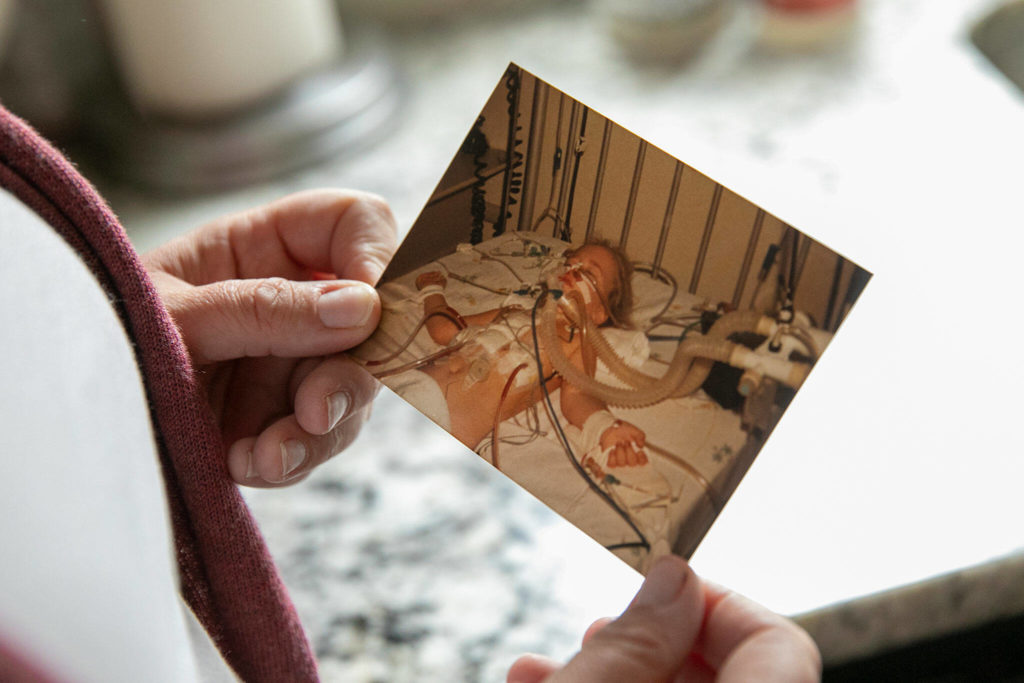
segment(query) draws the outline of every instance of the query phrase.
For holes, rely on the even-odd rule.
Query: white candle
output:
[[[343,31],[331,0],[100,0],[123,77],[134,104],[142,111],[187,118],[214,115],[236,110],[267,97],[303,73],[324,65],[340,55]]]

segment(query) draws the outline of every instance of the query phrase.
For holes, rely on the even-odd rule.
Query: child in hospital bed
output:
[[[447,280],[439,271],[423,273],[417,278],[416,287],[424,292],[424,312],[428,334],[438,345],[447,346],[455,340],[467,342],[458,352],[432,362],[403,384],[421,383],[439,399],[431,402],[440,408],[433,417],[468,447],[475,448],[493,428],[496,414],[499,421],[518,414],[542,399],[532,341],[530,311],[516,308],[500,308],[467,316],[433,315],[451,311],[442,292]],[[611,319],[627,320],[631,304],[629,261],[617,250],[604,245],[588,244],[566,255],[567,272],[559,280],[567,297],[576,297],[594,324],[603,325]],[[585,452],[598,445],[607,453],[607,467],[643,465],[648,461],[643,449],[646,434],[632,424],[613,418],[604,404],[554,375],[544,380],[550,393],[561,387],[560,409],[570,424],[582,430]],[[586,358],[581,334],[563,313],[558,317],[562,351],[579,369],[594,373],[594,358]],[[540,365],[549,374],[552,368],[546,349],[540,346]]]

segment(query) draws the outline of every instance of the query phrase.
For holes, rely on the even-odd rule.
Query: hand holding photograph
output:
[[[640,572],[665,552],[689,558],[753,461],[785,409],[870,278],[869,273],[770,214],[516,66],[511,64],[380,282],[384,313],[378,331],[354,353],[367,370],[479,455]]]

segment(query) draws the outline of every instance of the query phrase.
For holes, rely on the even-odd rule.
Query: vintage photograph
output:
[[[385,309],[379,330],[353,354],[371,373],[471,449],[640,572],[664,552],[690,557],[870,278],[871,274],[767,212],[515,65],[510,65],[386,272],[380,290]]]

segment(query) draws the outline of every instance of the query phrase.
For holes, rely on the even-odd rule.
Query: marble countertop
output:
[[[851,45],[819,55],[768,55],[755,48],[755,16],[741,4],[712,44],[685,66],[640,66],[623,59],[586,3],[572,2],[399,29],[390,42],[405,85],[403,110],[395,129],[372,148],[267,184],[203,198],[156,198],[125,187],[99,184],[142,250],[215,216],[273,199],[286,192],[323,185],[360,187],[384,195],[407,230],[508,62],[516,62],[876,272],[875,280],[694,559],[697,570],[805,623],[833,662],[1024,610],[1024,568],[1009,521],[1023,517],[1011,484],[1022,470],[1009,397],[982,414],[925,398],[896,425],[892,404],[933,382],[962,382],[958,396],[1020,384],[1020,369],[1004,370],[1000,381],[942,374],[964,361],[964,337],[930,325],[947,312],[920,306],[969,242],[956,229],[967,224],[989,246],[1007,227],[1013,185],[1006,170],[1020,148],[1024,101],[967,45],[966,30],[994,1],[862,0],[860,26]],[[321,659],[326,681],[502,680],[508,664],[524,650],[568,658],[590,620],[620,611],[640,583],[637,575],[386,391],[359,441],[298,487],[247,494]],[[996,317],[1011,281],[976,269],[956,294],[990,320],[985,336],[1010,334],[1016,323]],[[945,354],[945,366],[917,366],[921,348],[888,336],[907,325],[959,350]],[[1000,268],[1016,267],[1007,251],[990,246]],[[880,360],[891,353],[906,359],[902,366]],[[947,574],[910,590],[896,587]]]

